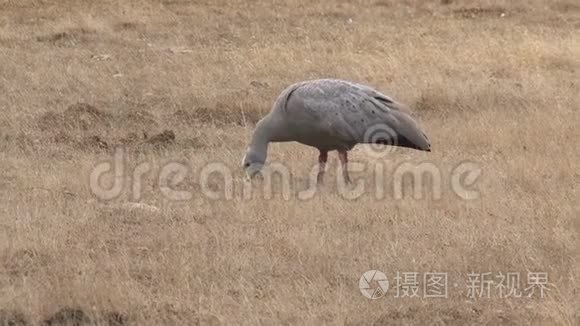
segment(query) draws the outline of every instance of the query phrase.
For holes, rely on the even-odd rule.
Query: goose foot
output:
[[[319,185],[323,183],[323,179],[324,177],[326,164],[328,156],[328,153],[329,152],[320,150],[319,159],[319,171],[317,177],[317,182]]]
[[[342,169],[343,179],[345,184],[348,185],[352,184],[348,171],[348,166],[347,168],[348,162],[348,155],[346,150],[338,150],[338,154]]]

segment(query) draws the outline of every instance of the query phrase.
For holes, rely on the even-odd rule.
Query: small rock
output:
[[[111,55],[107,54],[103,54],[99,55],[91,55],[91,59],[98,61],[106,61],[111,59]]]
[[[124,203],[120,205],[121,208],[126,209],[130,211],[140,210],[153,213],[161,211],[159,209],[159,208],[154,206],[143,203],[139,203],[127,202],[129,203]]]
[[[169,48],[168,50],[172,53],[176,54],[185,53],[191,53],[195,52],[193,50],[181,47],[177,47],[173,48]]]
[[[253,81],[249,84],[252,86],[258,88],[267,88],[269,87],[268,83],[256,81]]]

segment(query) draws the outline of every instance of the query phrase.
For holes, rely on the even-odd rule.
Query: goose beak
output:
[[[250,180],[259,175],[263,165],[261,164],[253,163],[255,164],[250,164],[249,166],[245,167],[246,179],[246,180]]]

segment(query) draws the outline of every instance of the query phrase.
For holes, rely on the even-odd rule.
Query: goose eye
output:
[[[244,164],[244,168],[245,166],[246,168],[250,166],[250,164],[251,163],[247,162]]]

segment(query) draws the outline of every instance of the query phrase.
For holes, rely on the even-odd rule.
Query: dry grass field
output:
[[[144,1],[0,0],[0,325],[470,325],[580,325],[580,145],[580,4],[573,0],[438,0],[224,1],[148,0]],[[281,90],[295,81],[327,77],[342,78],[368,84],[412,107],[434,147],[431,153],[400,149],[379,160],[358,145],[349,158],[366,168],[351,175],[370,187],[355,199],[344,198],[339,185],[336,153],[331,153],[327,183],[306,201],[295,194],[307,186],[310,170],[317,162],[317,150],[293,143],[271,145],[267,162],[284,164],[291,169],[292,194],[285,199],[281,179],[273,180],[273,196],[266,199],[261,190],[266,181],[255,180],[253,196],[245,197],[241,161],[255,122],[268,111]],[[393,169],[403,163],[418,164],[426,161],[441,170],[441,197],[434,198],[426,178],[423,198],[394,196]],[[96,166],[112,160],[116,148],[124,148],[120,195],[108,201],[97,197],[89,179]],[[549,276],[545,295],[502,298],[498,273],[520,273],[519,290],[524,292],[531,272]],[[467,160],[482,170],[473,187],[480,196],[467,201],[451,189],[453,168]],[[366,270],[384,271],[391,286],[381,299],[369,300],[359,291],[359,279]],[[426,298],[423,275],[434,272],[447,273],[447,298]],[[492,273],[491,295],[472,298],[469,273]],[[418,272],[418,297],[398,297],[410,284],[396,284],[397,272]],[[159,178],[168,162],[189,167],[184,179],[173,178],[165,188]],[[231,171],[231,183],[214,174],[206,181],[201,176],[205,166],[221,163]],[[192,193],[186,200],[173,200],[166,195],[167,187]],[[376,183],[375,166],[385,167],[384,183]],[[375,188],[383,185],[386,193],[378,200]],[[404,182],[405,195],[412,192],[413,182]],[[112,172],[101,180],[105,186],[113,181]],[[218,200],[207,195],[210,190],[222,195]]]

